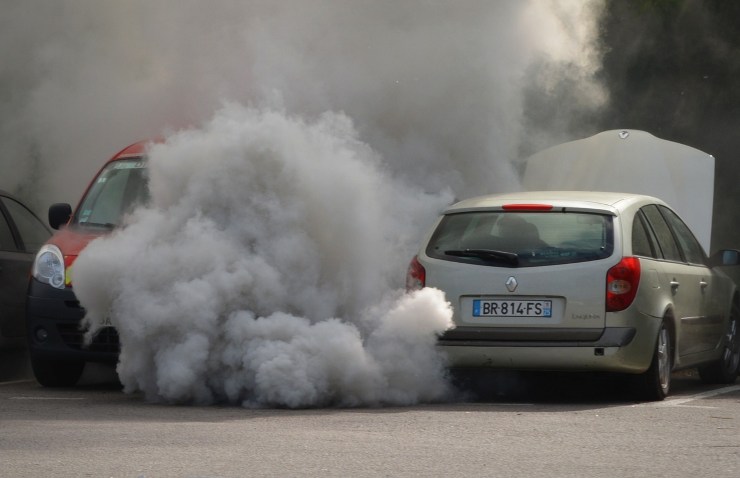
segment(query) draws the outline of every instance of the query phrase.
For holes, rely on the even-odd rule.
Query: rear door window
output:
[[[590,261],[609,257],[613,251],[613,225],[612,216],[592,213],[562,212],[522,212],[481,211],[445,215],[429,242],[426,252],[428,256],[444,260],[505,267],[528,267]]]
[[[649,205],[641,209],[648,220],[656,236],[663,259],[679,262],[684,262],[678,245],[668,225],[658,209],[656,205]]]
[[[687,263],[704,265],[706,262],[706,258],[702,248],[686,224],[679,218],[677,214],[668,208],[660,205],[660,210],[675,233],[676,238],[684,254]]]

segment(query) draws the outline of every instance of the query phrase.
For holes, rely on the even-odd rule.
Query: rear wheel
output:
[[[724,342],[724,348],[720,359],[705,366],[699,367],[699,373],[703,382],[708,383],[719,383],[726,384],[735,382],[740,364],[740,304],[737,300],[732,307]]]
[[[664,399],[668,394],[670,390],[671,373],[672,365],[672,356],[670,334],[665,324],[666,323],[662,323],[658,333],[652,359],[651,365],[647,371],[635,377],[635,391],[638,399],[650,401],[659,401]]]
[[[31,359],[32,370],[38,383],[45,387],[67,387],[75,385],[81,376],[84,368],[85,362],[81,361],[68,361],[41,359],[32,356]]]

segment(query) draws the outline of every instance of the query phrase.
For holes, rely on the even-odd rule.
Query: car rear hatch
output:
[[[442,289],[454,307],[456,328],[446,334],[445,338],[466,340],[579,342],[596,340],[602,335],[605,324],[605,301],[606,273],[615,263],[614,252],[613,214],[602,211],[555,209],[542,210],[504,210],[472,211],[449,214],[442,219],[419,258],[426,271],[426,286]]]

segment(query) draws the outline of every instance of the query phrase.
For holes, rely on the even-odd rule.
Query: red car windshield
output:
[[[146,161],[141,158],[133,158],[114,161],[108,164],[100,173],[84,198],[74,218],[74,223],[85,226],[111,228],[118,226],[125,214],[130,213],[135,207],[148,201],[148,177],[146,165]]]

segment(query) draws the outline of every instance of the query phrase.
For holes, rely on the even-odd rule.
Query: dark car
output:
[[[58,230],[40,249],[34,262],[28,290],[27,314],[26,318],[31,364],[36,379],[44,387],[73,386],[80,377],[86,362],[101,362],[116,363],[119,352],[118,334],[113,327],[103,327],[90,343],[86,343],[79,324],[85,313],[74,293],[70,271],[78,255],[91,240],[111,232],[121,221],[125,214],[148,198],[145,152],[147,143],[141,142],[127,147],[108,160],[92,181],[74,212],[68,203],[53,204],[49,210],[49,221],[52,228]]]
[[[35,254],[51,235],[50,230],[36,215],[17,198],[0,189],[0,348],[7,348],[19,346],[25,343],[25,305],[28,280]]]

